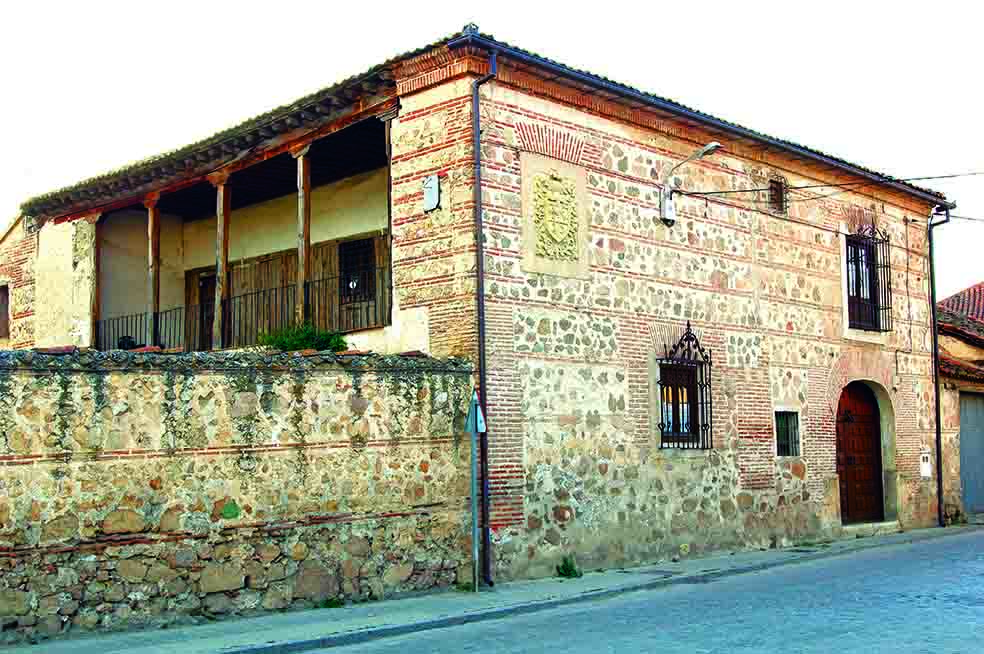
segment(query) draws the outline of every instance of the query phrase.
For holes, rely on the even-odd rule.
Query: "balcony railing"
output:
[[[310,281],[305,284],[304,311],[306,321],[321,329],[345,333],[384,326],[390,322],[391,298],[390,274],[388,267],[349,272],[341,276]],[[213,349],[214,303],[207,303],[174,308],[154,314],[140,313],[105,319],[97,322],[96,347],[101,350],[133,349],[147,345],[156,345],[164,349],[182,349],[186,351],[205,351]],[[231,297],[222,303],[222,347],[227,348],[242,348],[258,344],[260,335],[297,324],[296,286],[285,286],[258,291]]]

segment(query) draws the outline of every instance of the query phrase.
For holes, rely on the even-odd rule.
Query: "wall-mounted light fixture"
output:
[[[717,141],[709,143],[672,167],[669,170],[663,177],[663,182],[660,192],[660,219],[663,224],[670,228],[676,221],[675,210],[673,204],[673,195],[675,191],[670,186],[670,180],[673,173],[682,166],[688,163],[705,157],[713,153],[722,147]]]

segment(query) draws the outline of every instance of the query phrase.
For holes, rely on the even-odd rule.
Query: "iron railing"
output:
[[[285,286],[267,289],[229,298],[223,302],[223,318],[222,347],[227,348],[239,348],[252,346],[258,344],[260,335],[292,326],[296,323],[296,286]]]
[[[341,276],[308,282],[305,287],[307,311],[306,317],[316,328],[344,333],[384,326],[390,322],[391,296],[390,272],[388,268],[375,268],[349,272]]]
[[[155,345],[163,349],[183,349],[189,351],[207,350],[211,348],[213,305],[206,304],[174,308],[152,314],[146,312],[115,317],[96,322],[96,346],[98,350],[133,349],[150,345]],[[153,332],[148,328],[149,324],[154,328]]]
[[[390,323],[392,289],[388,267],[349,272],[344,275],[307,282],[304,288],[304,319],[320,329],[345,333],[384,326]],[[132,349],[153,344],[164,349],[183,349],[187,351],[205,351],[213,349],[214,305],[211,301],[200,304],[174,308],[153,314],[145,312],[120,316],[98,321],[96,327],[96,347],[101,350]],[[297,324],[296,286],[283,286],[232,297],[222,302],[222,347],[239,348],[257,345],[262,334]]]

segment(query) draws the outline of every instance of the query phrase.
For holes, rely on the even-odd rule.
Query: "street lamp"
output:
[[[676,164],[664,175],[663,184],[660,190],[660,219],[663,224],[670,228],[676,221],[675,210],[673,204],[673,197],[674,191],[670,186],[670,179],[673,173],[679,168],[688,163],[705,157],[713,153],[722,147],[720,143],[715,141],[709,143],[686,158]]]

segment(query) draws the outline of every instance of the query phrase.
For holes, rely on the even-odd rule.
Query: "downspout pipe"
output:
[[[484,415],[488,416],[487,401],[485,288],[484,283],[484,235],[482,205],[481,142],[480,87],[497,76],[497,51],[491,50],[489,57],[489,73],[475,80],[472,86],[472,123],[474,174],[473,196],[476,243],[476,280],[478,347],[478,398]],[[482,536],[482,575],[486,586],[493,586],[490,518],[490,506],[488,448],[488,431],[480,435],[480,459],[482,482],[481,490]]]
[[[942,430],[941,409],[940,374],[938,331],[936,304],[934,243],[933,228],[949,223],[950,219],[949,207],[944,205],[936,205],[930,215],[928,225],[928,238],[930,285],[930,301],[933,336],[932,340],[934,372],[936,451],[936,471],[938,506],[938,523],[940,527],[946,526],[944,509],[943,486]],[[933,219],[942,213],[946,217],[941,221],[935,223]]]

